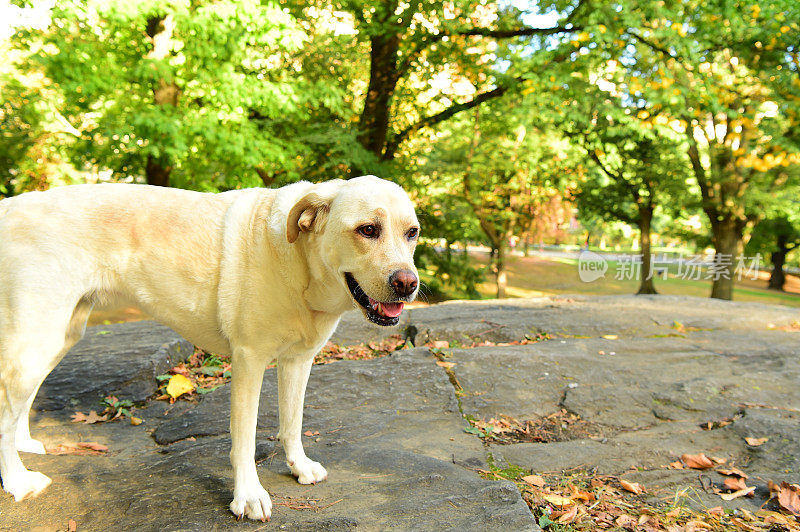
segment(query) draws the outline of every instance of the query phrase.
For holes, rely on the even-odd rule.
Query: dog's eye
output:
[[[379,227],[373,224],[367,224],[362,226],[358,227],[357,231],[363,236],[367,238],[378,238],[380,233]]]
[[[414,239],[418,236],[419,230],[418,228],[410,228],[407,233],[407,237],[410,241]]]

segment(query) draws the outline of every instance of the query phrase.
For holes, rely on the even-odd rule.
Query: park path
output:
[[[333,339],[339,346],[378,340],[397,333],[420,346],[370,360],[345,360],[313,367],[307,396],[304,429],[307,454],[327,466],[330,479],[316,486],[301,486],[291,478],[279,443],[272,438],[277,430],[275,371],[269,369],[262,389],[257,454],[261,479],[274,498],[273,520],[267,524],[237,522],[227,509],[231,491],[228,426],[229,391],[227,384],[195,401],[154,401],[158,376],[190,354],[193,347],[170,330],[150,322],[93,327],[47,380],[37,399],[31,432],[51,448],[80,441],[104,444],[109,450],[96,455],[22,455],[28,467],[48,474],[55,481],[41,497],[15,505],[7,494],[0,497],[0,529],[67,530],[72,519],[79,530],[207,530],[211,529],[278,530],[538,530],[535,519],[514,483],[487,479],[484,471],[519,468],[548,476],[582,468],[647,486],[642,503],[658,504],[677,491],[689,487],[684,503],[691,506],[757,509],[767,498],[766,482],[800,482],[800,313],[784,307],[665,296],[577,297],[450,303],[409,310],[398,327],[388,330],[371,327],[355,312],[346,316]],[[713,488],[724,479],[718,472],[669,467],[682,455],[702,452],[746,471],[757,490],[754,497],[723,501]],[[144,422],[71,423],[71,414],[98,408],[98,398],[109,393],[145,404],[135,412]],[[485,428],[501,419],[540,428],[539,437],[525,439],[512,431],[488,437]],[[749,445],[744,438],[768,439],[758,446]]]

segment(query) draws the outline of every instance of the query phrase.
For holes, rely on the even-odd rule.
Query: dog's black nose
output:
[[[415,274],[408,270],[399,270],[390,275],[389,282],[395,293],[398,297],[404,297],[413,293],[417,288],[418,284],[418,280]]]

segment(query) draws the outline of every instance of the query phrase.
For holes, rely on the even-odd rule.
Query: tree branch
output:
[[[547,28],[522,27],[511,29],[499,29],[478,27],[458,29],[450,31],[444,31],[424,37],[415,47],[410,50],[399,64],[398,69],[400,76],[404,75],[419,56],[426,48],[441,41],[446,37],[461,36],[474,36],[489,37],[497,39],[504,39],[523,36],[544,35],[582,31],[583,26],[575,26],[572,21],[588,0],[579,0],[578,4],[565,19],[563,25]]]
[[[454,104],[440,112],[423,118],[392,136],[387,143],[383,158],[385,160],[391,159],[399,146],[409,135],[425,127],[432,126],[445,120],[462,111],[471,109],[485,102],[501,96],[509,90],[510,86],[499,86],[494,89],[476,95],[473,99],[466,102],[458,103]],[[515,78],[514,82],[520,82],[524,78]]]

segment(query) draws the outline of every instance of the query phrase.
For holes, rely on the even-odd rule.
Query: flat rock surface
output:
[[[156,376],[162,374],[193,353],[193,345],[170,329],[154,322],[143,321],[124,324],[105,325],[88,328],[84,338],[74,346],[43,383],[34,404],[35,410],[86,409],[97,409],[101,397],[111,394],[138,402],[146,400],[157,391]]]
[[[771,325],[776,327],[789,324],[800,319],[797,309],[753,303],[733,303],[714,299],[658,295],[660,296],[566,296],[526,299],[470,301],[453,301],[427,307],[411,309],[404,313],[399,326],[389,329],[365,325],[359,311],[352,311],[345,315],[332,341],[343,344],[379,340],[392,333],[415,337],[418,345],[433,340],[446,340],[456,343],[469,343],[482,341],[503,342],[517,341],[538,335],[566,337],[573,336],[599,336],[609,334],[638,336],[675,333],[676,324],[689,328],[732,330],[763,330]]]
[[[316,486],[300,486],[290,475],[281,446],[273,437],[277,430],[275,371],[269,369],[261,392],[257,454],[260,478],[274,499],[271,523],[237,522],[227,509],[232,489],[228,430],[230,393],[227,384],[193,402],[181,400],[172,405],[153,399],[158,375],[191,353],[191,346],[168,329],[149,322],[92,328],[43,385],[32,420],[32,433],[49,447],[68,442],[91,441],[109,446],[109,452],[99,456],[22,454],[29,468],[47,473],[55,482],[39,498],[15,504],[7,494],[0,497],[0,530],[65,530],[72,518],[81,530],[207,530],[234,528],[248,530],[538,530],[534,518],[513,483],[486,480],[475,470],[513,465],[538,473],[588,468],[643,483],[654,502],[681,488],[691,487],[693,505],[756,508],[766,500],[766,480],[800,482],[800,332],[794,332],[799,312],[783,307],[672,297],[573,297],[451,303],[407,310],[397,328],[373,328],[356,311],[345,316],[332,341],[343,345],[380,340],[394,333],[414,339],[417,346],[436,340],[451,343],[442,352],[446,368],[424,346],[372,360],[342,361],[313,367],[306,399],[304,437],[307,454],[327,466],[330,479]],[[490,443],[464,431],[469,425],[463,416],[486,420],[503,416],[536,421],[555,413],[573,420],[551,433],[542,428],[542,442]],[[665,468],[683,453],[700,453],[725,459],[747,472],[758,489],[755,497],[725,502],[705,488],[723,479],[715,472]],[[108,393],[146,403],[136,413],[146,421],[137,427],[124,422],[89,425],[69,423],[70,413],[97,407],[99,399]],[[749,446],[744,437],[769,438],[762,446]],[[487,340],[498,345],[464,348]],[[540,341],[523,345],[511,344],[527,338]]]

